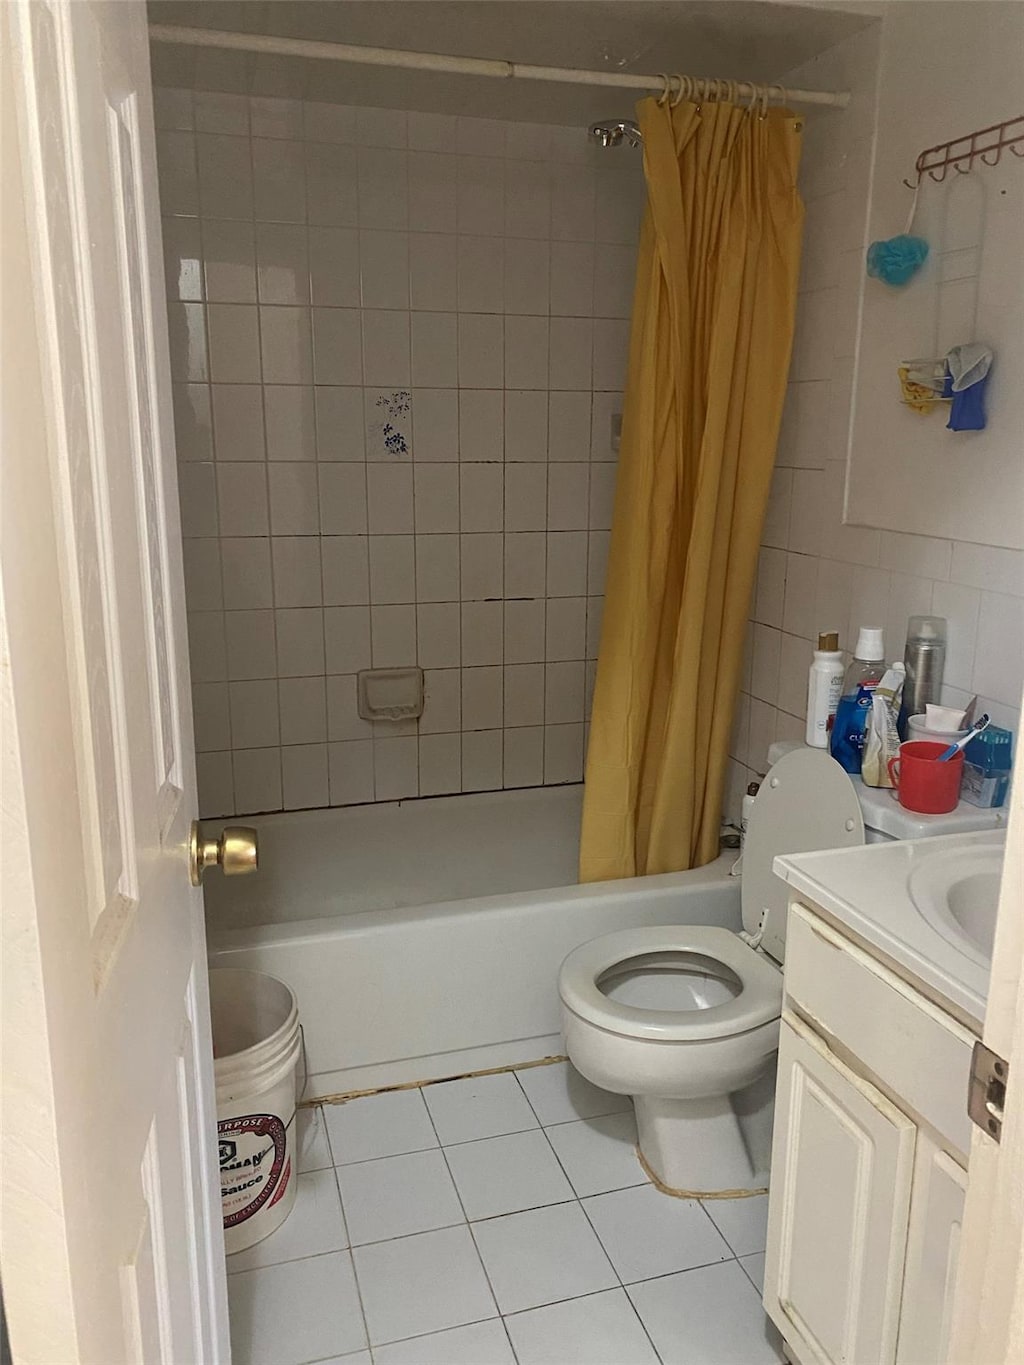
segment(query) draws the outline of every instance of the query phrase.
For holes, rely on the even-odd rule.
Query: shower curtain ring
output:
[[[670,78],[666,73],[658,73],[663,86],[661,94],[657,98],[657,103],[659,107],[664,107],[668,101],[672,90]]]
[[[690,87],[691,82],[689,77],[677,74],[674,78],[678,83],[675,93],[670,102],[670,108],[675,109],[684,99],[689,97]]]

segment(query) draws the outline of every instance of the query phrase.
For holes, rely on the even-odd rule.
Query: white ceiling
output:
[[[774,0],[150,0],[149,11],[153,22],[611,71],[674,72],[771,82],[874,21],[871,5],[778,3]],[[634,93],[446,75],[153,44],[155,82],[264,94],[298,95],[341,103],[571,124],[628,114],[638,96]]]

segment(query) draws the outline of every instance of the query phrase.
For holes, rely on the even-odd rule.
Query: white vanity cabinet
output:
[[[792,903],[789,920],[774,1132],[764,1304],[796,1365],[935,1365],[944,1360],[965,1187],[969,1124],[965,1105],[974,1035],[807,906]]]

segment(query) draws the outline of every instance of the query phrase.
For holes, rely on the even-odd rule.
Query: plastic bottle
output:
[[[808,746],[828,749],[829,735],[842,691],[844,676],[842,657],[838,644],[838,632],[820,633],[809,674],[805,739]]]
[[[859,632],[855,653],[846,673],[831,735],[830,750],[832,756],[848,773],[860,774],[867,719],[871,709],[872,695],[885,672],[883,633],[881,629],[862,627]]]

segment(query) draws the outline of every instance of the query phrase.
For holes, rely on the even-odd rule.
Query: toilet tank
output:
[[[1009,808],[980,808],[961,800],[952,812],[941,815],[919,814],[905,810],[899,803],[892,789],[865,786],[860,776],[849,775],[863,812],[866,844],[881,843],[899,839],[912,840],[933,836],[989,830],[1005,827]],[[770,767],[787,753],[807,746],[797,741],[777,741],[768,748],[768,763]]]

